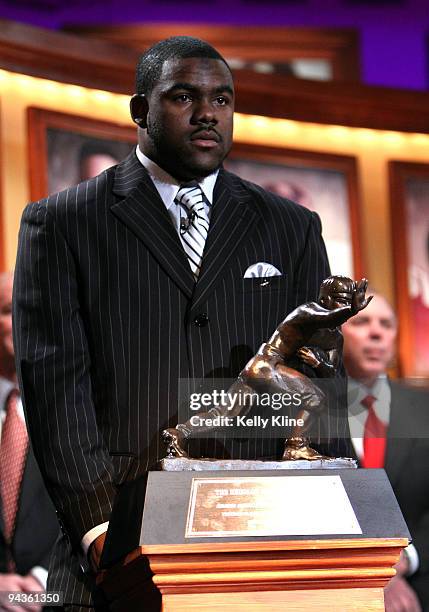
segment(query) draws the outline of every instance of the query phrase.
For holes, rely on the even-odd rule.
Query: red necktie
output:
[[[25,424],[18,412],[18,402],[19,394],[17,390],[13,390],[9,395],[6,404],[6,417],[3,425],[0,446],[0,490],[2,499],[5,540],[10,544],[12,540],[16,521],[21,484],[28,446],[28,437]],[[14,562],[9,562],[11,572],[14,568]]]
[[[386,435],[387,427],[376,415],[374,408],[375,397],[368,395],[360,402],[367,408],[368,413],[364,429],[364,439],[363,443],[364,449],[364,455],[362,461],[363,468],[382,468],[384,465],[384,461],[386,445]]]

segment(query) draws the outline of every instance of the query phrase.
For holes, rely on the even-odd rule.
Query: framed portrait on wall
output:
[[[362,263],[359,236],[360,231],[359,226],[357,165],[354,157],[244,144],[235,144],[231,154],[225,163],[226,169],[269,190],[317,212],[322,221],[323,235],[327,249],[332,273],[360,279],[362,273]]]
[[[391,161],[389,165],[392,229],[392,242],[396,292],[396,300],[399,319],[399,350],[401,374],[406,377],[421,377],[429,380],[429,164]]]
[[[66,114],[39,108],[29,107],[28,112],[28,126],[30,181],[31,199],[36,200],[64,189],[94,176],[125,158],[136,144],[136,128],[93,119],[76,115]]]

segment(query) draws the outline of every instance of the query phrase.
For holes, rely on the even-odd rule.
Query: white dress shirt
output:
[[[359,459],[362,459],[364,454],[364,447],[363,443],[365,422],[368,415],[368,411],[361,403],[366,396],[371,395],[375,398],[373,406],[375,414],[383,423],[387,427],[390,421],[391,389],[386,375],[381,375],[370,388],[349,377],[348,380],[348,418],[351,437],[356,454]],[[408,575],[414,574],[417,570],[419,566],[419,558],[418,553],[414,545],[410,544],[404,551],[408,559],[409,564]]]
[[[6,402],[9,395],[12,390],[17,387],[17,384],[0,376],[0,441],[1,439],[2,428],[6,415]],[[36,566],[31,569],[30,574],[32,574],[46,590],[46,586],[48,573],[47,569],[40,566]],[[24,412],[20,396],[18,402],[18,413],[24,422],[25,424]]]
[[[168,212],[176,231],[180,232],[181,219],[186,217],[184,211],[179,205],[174,202],[181,183],[170,175],[149,158],[143,154],[138,145],[136,151],[137,157],[149,174]],[[203,179],[199,184],[205,197],[205,210],[210,221],[211,211],[213,200],[213,192],[218,174],[218,170]],[[93,528],[84,535],[81,544],[86,555],[91,544],[96,538],[107,530],[108,526],[108,521]]]
[[[362,460],[364,452],[363,445],[364,429],[368,411],[361,403],[366,396],[371,395],[375,398],[373,406],[375,414],[383,423],[387,428],[390,418],[391,390],[386,375],[379,377],[371,388],[368,388],[364,385],[349,377],[348,380],[348,417],[351,437],[357,457]]]
[[[8,397],[10,393],[13,389],[17,389],[17,383],[4,378],[0,376],[0,440],[1,436],[3,424],[6,417],[6,402]],[[19,415],[25,423],[24,413],[21,399],[19,396],[17,408]]]

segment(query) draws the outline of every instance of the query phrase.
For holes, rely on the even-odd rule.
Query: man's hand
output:
[[[98,573],[101,556],[103,549],[106,537],[107,532],[103,533],[94,540],[90,546],[88,553],[88,556],[91,567],[95,574]]]
[[[385,608],[387,612],[423,612],[415,593],[404,578],[398,575],[392,578],[384,590]]]
[[[37,591],[42,593],[45,589],[35,577],[30,574],[24,576],[17,574],[0,574],[0,591],[3,592],[0,604],[0,609],[9,612],[40,612],[42,609],[42,604],[25,604],[21,603],[12,605],[8,600],[8,598],[5,592],[18,592],[25,593]]]
[[[420,604],[414,591],[409,585],[404,577],[408,569],[408,561],[405,554],[401,552],[400,560],[395,566],[397,573],[390,581],[384,590],[385,608],[387,612],[422,612]]]
[[[368,285],[368,281],[364,278],[357,283],[357,286],[353,294],[352,299],[351,310],[354,315],[365,308],[369,304],[373,297],[372,295],[365,299],[365,295]]]

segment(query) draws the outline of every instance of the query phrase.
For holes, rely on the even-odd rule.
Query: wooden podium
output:
[[[115,612],[161,609],[165,612],[276,610],[317,611],[337,609],[347,612],[384,610],[383,588],[395,573],[393,567],[398,560],[401,551],[409,542],[409,535],[384,470],[345,470],[334,472],[340,475],[362,530],[360,535],[333,537],[222,537],[184,538],[184,520],[189,514],[189,486],[186,494],[186,483],[195,478],[213,478],[214,473],[172,474],[160,472],[149,478],[139,546],[118,563],[103,574],[100,585],[110,603],[110,609]],[[270,472],[262,472],[269,477],[279,476]]]

